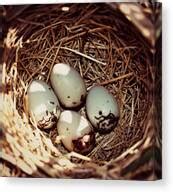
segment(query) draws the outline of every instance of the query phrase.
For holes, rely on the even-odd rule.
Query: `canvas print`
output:
[[[0,5],[0,75],[1,81],[0,90],[0,172],[2,177],[35,177],[83,179],[143,180],[156,180],[162,178],[162,165],[161,150],[162,146],[161,117],[161,68],[162,54],[161,43],[162,39],[161,16],[162,4],[157,1],[147,1],[126,2],[78,3],[11,5]]]

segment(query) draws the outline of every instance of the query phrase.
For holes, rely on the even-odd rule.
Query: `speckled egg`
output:
[[[58,135],[62,137],[62,142],[66,149],[70,150],[68,151],[74,151],[83,154],[85,154],[89,152],[93,149],[95,142],[95,137],[94,132],[93,132],[91,127],[86,119],[78,113],[74,111],[67,110],[62,112],[58,121],[57,126]]]
[[[32,119],[32,121],[36,122],[38,127],[44,129],[51,128],[56,122],[59,117],[60,113],[60,109],[59,102],[55,94],[52,89],[48,84],[41,80],[35,80],[33,81],[32,81],[28,88],[27,93],[27,106],[30,116]]]
[[[78,72],[73,68],[66,64],[61,63],[54,65],[54,66],[51,73],[50,78],[52,86],[59,100],[64,107],[68,108],[72,108],[77,107],[81,105],[85,99],[86,95],[86,87],[84,81]]]
[[[94,126],[95,130],[101,133],[108,133],[113,130],[116,126],[118,122],[119,116],[119,107],[116,100],[111,93],[108,92],[104,87],[100,86],[93,86],[89,91],[86,101],[86,109],[87,115],[92,125]]]

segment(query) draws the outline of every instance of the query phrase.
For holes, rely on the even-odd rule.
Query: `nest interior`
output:
[[[31,131],[38,132],[42,137],[49,138],[55,148],[62,156],[67,157],[68,153],[57,140],[57,135],[55,127],[47,132],[41,131],[33,127],[29,122],[25,122],[27,114],[24,104],[24,99],[29,83],[34,79],[42,77],[45,81],[49,83],[50,72],[54,64],[62,62],[70,65],[76,69],[81,75],[85,81],[88,89],[94,85],[102,85],[112,93],[118,101],[120,108],[120,117],[118,125],[110,134],[96,134],[96,146],[87,156],[75,157],[74,159],[70,158],[69,167],[71,164],[83,166],[82,171],[76,171],[80,177],[87,177],[88,174],[93,177],[98,176],[101,169],[103,178],[108,167],[114,160],[116,160],[129,149],[144,138],[149,122],[148,114],[151,114],[152,102],[152,86],[153,76],[151,67],[152,61],[150,51],[141,39],[140,35],[118,10],[113,10],[106,4],[81,4],[37,5],[31,6],[24,11],[10,23],[10,27],[6,36],[3,58],[5,68],[4,87],[4,92],[12,95],[13,104],[17,111],[18,122],[24,121],[25,129],[29,126]],[[48,176],[58,176],[53,172],[45,171],[46,167],[44,170]],[[87,159],[93,166],[91,170],[87,168]],[[116,176],[117,170],[111,173],[115,179],[121,177]],[[85,116],[85,106],[79,112]],[[93,167],[97,167],[97,175],[95,170],[94,176],[93,176]],[[30,173],[23,170],[22,174],[26,173],[30,176]],[[73,173],[68,171],[68,176]]]

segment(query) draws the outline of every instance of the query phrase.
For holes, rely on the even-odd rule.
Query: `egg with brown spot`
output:
[[[67,110],[62,112],[58,121],[57,126],[57,130],[60,137],[61,135],[63,145],[70,151],[74,151],[82,154],[86,154],[90,152],[93,148],[95,144],[95,135],[93,131],[92,132],[92,128],[88,122],[87,119],[82,116],[78,113],[74,111]]]
[[[117,102],[115,98],[112,94],[108,92],[108,90],[101,86],[93,86],[89,91],[88,95],[86,99],[86,109],[87,115],[92,125],[94,126],[95,130],[101,133],[108,133],[112,131],[117,125],[119,118],[119,107]]]
[[[80,75],[75,69],[68,65],[63,63],[61,63],[54,65],[54,66],[51,73],[50,78],[52,86],[59,100],[64,107],[69,108],[74,108],[80,106],[83,102],[86,96],[86,88],[85,83],[83,79]]]
[[[48,84],[41,80],[33,80],[29,86],[27,92],[27,108],[30,116],[33,122],[36,122],[38,128],[45,129],[51,128],[57,121],[57,120],[59,117],[60,113],[60,109],[59,102],[51,87]]]

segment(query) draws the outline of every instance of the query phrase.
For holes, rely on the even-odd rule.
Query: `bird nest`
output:
[[[160,98],[155,98],[155,79],[159,73],[157,67],[153,62],[153,57],[148,45],[137,30],[124,16],[119,10],[113,9],[106,4],[61,4],[57,5],[37,5],[31,6],[26,9],[10,23],[4,43],[2,79],[3,83],[2,91],[3,107],[1,114],[1,144],[2,150],[1,163],[2,176],[38,177],[77,178],[127,179],[153,179],[157,178],[157,174],[153,174],[153,166],[158,167],[158,174],[159,176],[160,166],[155,166],[155,162],[152,158],[155,154],[153,150],[157,142],[157,147],[160,148],[160,136],[157,137],[157,133],[155,128],[160,126],[159,122],[156,123],[157,113],[157,106],[154,99],[161,103]],[[28,86],[33,79],[43,78],[49,85],[50,81],[50,73],[55,63],[66,63],[75,68],[83,78],[88,89],[94,85],[101,85],[111,92],[117,100],[120,108],[120,118],[117,126],[113,131],[108,134],[96,134],[96,147],[86,156],[73,152],[68,152],[62,145],[57,133],[56,126],[47,131],[39,129],[30,123],[27,111],[24,104],[25,97]],[[85,106],[80,111],[81,115],[85,115]],[[160,77],[157,85],[158,91],[160,84]]]

